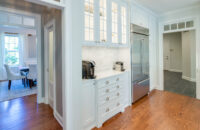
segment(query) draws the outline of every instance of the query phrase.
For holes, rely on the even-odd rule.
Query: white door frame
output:
[[[200,99],[200,58],[199,60],[200,56],[200,40],[199,35],[200,37],[200,17],[198,16],[197,16],[193,17],[193,18],[195,25],[195,29],[192,30],[195,30],[196,36],[196,98],[199,99]],[[159,55],[159,71],[158,75],[159,85],[157,89],[162,90],[164,90],[164,72],[163,74],[164,67],[163,50],[163,41],[164,27],[165,23],[164,22],[160,22],[159,25],[159,49],[158,47]],[[175,21],[176,23],[177,19],[173,19],[175,20],[171,20],[171,22]],[[183,31],[185,31],[184,29]]]
[[[11,8],[1,7],[0,6],[0,11],[6,12],[14,14],[22,15],[23,17],[23,15],[35,18],[35,26],[31,28],[36,30],[37,44],[37,75],[38,73],[37,78],[37,86],[38,90],[37,95],[37,103],[40,104],[38,103],[43,103],[44,101],[44,99],[42,95],[42,87],[43,89],[42,82],[42,52],[41,47],[42,49],[41,44],[42,44],[41,39],[41,15],[36,13],[32,13],[25,11]],[[14,26],[24,27],[28,28],[28,27],[21,25],[16,25]],[[6,25],[10,25],[8,22]]]
[[[49,28],[51,28],[52,26],[53,30],[53,36],[54,34],[53,39],[53,69],[54,67],[53,74],[54,72],[53,76],[54,75],[53,92],[54,96],[53,97],[53,110],[56,111],[56,88],[55,90],[56,86],[56,80],[55,76],[56,77],[55,73],[56,75],[55,60],[55,49],[56,51],[55,47],[56,47],[55,45],[56,41],[55,30],[56,26],[55,25],[55,19],[53,19],[44,26],[44,36],[45,50],[44,48],[45,52],[44,56],[45,62],[44,68],[45,70],[45,79],[44,77],[45,81],[45,103],[48,104],[49,104],[49,100],[48,93],[49,89],[48,80],[48,72],[46,70],[48,65],[48,61],[47,57],[49,56],[47,56],[49,51],[48,50],[48,32]]]

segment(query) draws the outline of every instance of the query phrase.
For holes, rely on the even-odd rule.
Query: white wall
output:
[[[169,70],[171,71],[178,72],[182,72],[182,48],[181,33],[179,32],[175,33],[173,33],[165,34],[163,36],[163,44],[169,44],[169,51],[164,48],[164,54],[165,52],[165,51],[170,53],[169,55],[168,53],[169,57],[169,63],[170,61]]]
[[[168,12],[164,14],[159,17],[159,44],[158,48],[159,54],[159,63],[157,69],[158,67],[159,77],[159,84],[158,88],[159,90],[163,90],[164,89],[163,74],[163,36],[163,24],[165,23],[181,21],[183,19],[194,18],[195,22],[195,27],[197,35],[199,35],[200,33],[200,7],[199,5],[195,5],[197,6],[185,8]],[[196,37],[196,57],[196,61],[198,61],[196,64],[196,69],[198,73],[197,72],[196,78],[199,79],[200,77],[200,73],[199,73],[200,68],[199,56],[200,56],[198,52],[200,52],[199,47],[200,49],[200,37]],[[200,81],[197,81],[197,85],[196,92],[197,98],[200,99]]]
[[[182,77],[189,80],[195,81],[196,77],[196,55],[195,50],[196,52],[195,38],[196,40],[195,35],[195,31],[189,31],[185,32],[182,32],[182,57],[183,55],[182,64]]]

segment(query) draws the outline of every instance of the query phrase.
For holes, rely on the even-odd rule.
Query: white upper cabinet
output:
[[[133,6],[132,4],[131,9],[131,23],[141,26],[147,28],[149,27],[149,19],[147,18],[149,18],[147,13],[145,12],[140,8],[136,6]]]
[[[127,20],[127,8],[126,3],[120,1],[112,0],[113,1],[107,0],[85,0],[85,9],[84,16],[85,20],[84,27],[85,32],[84,34],[85,40],[84,45],[89,46],[110,46],[117,47],[122,46],[127,44],[127,29],[128,25]]]

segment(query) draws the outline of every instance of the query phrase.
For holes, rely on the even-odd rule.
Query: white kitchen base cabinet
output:
[[[101,127],[104,122],[120,112],[124,112],[125,108],[127,105],[127,99],[131,97],[126,93],[129,89],[131,87],[127,81],[129,81],[125,78],[128,78],[128,72],[122,72],[116,75],[108,76],[99,79],[98,78],[94,80],[86,82],[86,80],[83,84],[83,88],[81,97],[83,105],[82,109],[82,113],[83,119],[82,117],[83,124],[83,128],[84,130],[88,130],[94,127],[95,126],[99,128]]]
[[[82,126],[83,130],[89,130],[95,127],[96,123],[96,113],[95,115],[96,111],[95,98],[95,90],[94,81],[83,81],[81,97],[81,101],[82,105],[81,110],[82,117],[81,122],[82,120]]]

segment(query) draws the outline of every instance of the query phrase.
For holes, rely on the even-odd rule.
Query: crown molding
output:
[[[174,14],[176,13],[180,13],[185,12],[190,10],[199,9],[200,9],[200,4],[198,4],[196,5],[187,7],[179,9],[178,9],[171,11],[166,12],[159,15],[159,17],[161,17]]]

